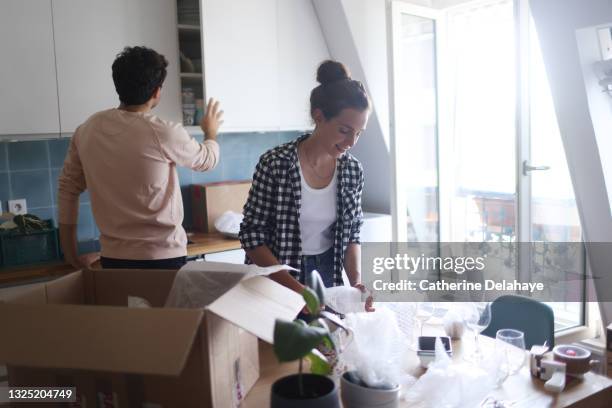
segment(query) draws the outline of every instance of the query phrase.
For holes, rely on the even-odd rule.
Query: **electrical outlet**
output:
[[[16,215],[25,214],[27,213],[27,206],[26,199],[18,199],[14,200],[10,200],[8,201],[9,211],[10,212]]]

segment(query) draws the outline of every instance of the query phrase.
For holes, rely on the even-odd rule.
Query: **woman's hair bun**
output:
[[[319,67],[317,71],[317,75],[316,79],[321,85],[325,85],[334,82],[351,78],[349,71],[345,65],[337,61],[329,60],[325,60]]]

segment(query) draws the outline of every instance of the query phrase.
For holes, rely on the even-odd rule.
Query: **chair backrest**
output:
[[[481,333],[495,339],[496,333],[499,329],[513,329],[521,331],[525,334],[525,346],[528,351],[535,344],[543,344],[545,340],[550,348],[554,347],[554,313],[551,307],[543,303],[526,297],[511,295],[503,295],[496,299],[491,305],[491,324]]]

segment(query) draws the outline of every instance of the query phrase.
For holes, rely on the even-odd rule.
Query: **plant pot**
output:
[[[366,387],[355,383],[348,379],[348,371],[341,376],[341,397],[344,408],[397,408],[399,405],[399,394],[400,386],[398,385],[391,389],[382,389]]]
[[[272,386],[271,391],[271,408],[340,408],[336,384],[329,378],[321,375],[311,374],[302,374],[302,378],[304,391],[304,396],[300,396],[298,382],[299,374],[295,374],[278,379]]]

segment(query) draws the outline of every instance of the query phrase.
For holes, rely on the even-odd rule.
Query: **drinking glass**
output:
[[[516,374],[524,364],[526,359],[525,344],[524,333],[520,331],[512,329],[499,329],[496,334],[496,338],[495,347],[496,353],[502,357],[501,363],[502,365],[502,370],[506,372],[508,376]]]
[[[491,312],[490,303],[486,302],[476,302],[470,304],[467,309],[465,320],[467,327],[471,329],[474,333],[475,345],[474,352],[466,357],[467,360],[475,362],[480,362],[484,356],[480,348],[478,338],[480,334],[491,322]]]
[[[423,334],[423,329],[424,323],[428,321],[435,313],[436,305],[434,302],[419,302],[418,301],[414,318],[419,324],[420,329],[419,331],[421,337]]]

